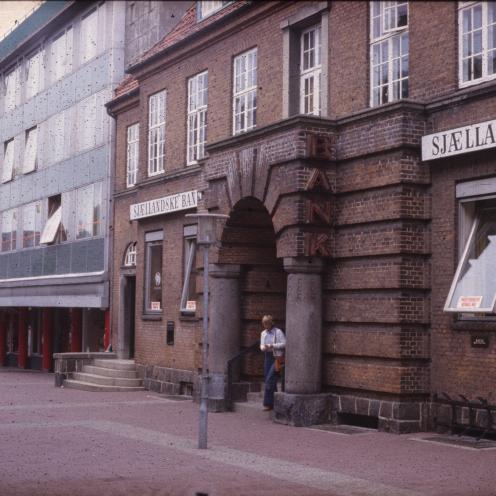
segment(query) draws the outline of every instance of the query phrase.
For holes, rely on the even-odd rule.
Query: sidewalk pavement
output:
[[[130,495],[213,496],[250,495],[290,496],[496,496],[496,448],[482,449],[445,445],[425,440],[436,436],[431,433],[398,436],[369,430],[350,429],[353,434],[275,425],[261,408],[243,408],[242,412],[209,414],[208,450],[197,450],[198,422],[198,405],[189,400],[178,401],[145,391],[132,393],[96,393],[53,387],[53,374],[27,373],[0,369],[0,496],[105,496]]]

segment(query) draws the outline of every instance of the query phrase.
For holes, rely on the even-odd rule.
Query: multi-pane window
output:
[[[23,167],[22,169],[23,173],[28,173],[36,169],[37,165],[38,134],[38,130],[36,126],[26,132],[25,147],[24,154]]]
[[[135,242],[129,244],[126,251],[124,261],[124,266],[129,267],[135,267],[136,265],[137,253],[137,243]]]
[[[196,256],[196,244],[197,226],[186,226],[184,229],[184,269],[183,290],[182,288],[180,311],[184,314],[194,314],[196,310],[196,300],[197,296],[196,287],[196,266],[195,262]]]
[[[62,212],[61,195],[56,195],[48,199],[48,218],[41,233],[40,244],[50,244],[64,240],[65,236],[63,230],[61,228]]]
[[[52,82],[55,82],[71,72],[72,68],[73,31],[71,27],[57,37],[51,42],[50,51],[50,69]]]
[[[5,92],[4,105],[5,113],[15,108],[20,102],[20,68],[18,67],[5,75]]]
[[[461,85],[467,85],[486,80],[496,77],[496,2],[459,2],[459,52],[460,56],[459,69],[459,80]]]
[[[307,114],[320,115],[321,110],[320,105],[321,67],[321,30],[320,25],[304,30],[301,35],[300,48],[301,57],[300,62],[300,113]]]
[[[206,127],[208,96],[208,72],[204,72],[193,77],[188,80],[188,105],[187,138],[187,164],[190,165],[196,163],[196,161],[204,157],[204,150],[206,139]]]
[[[408,10],[408,2],[402,1],[372,1],[371,6],[371,106],[376,106],[408,97],[409,53]]]
[[[149,97],[149,118],[148,141],[148,175],[151,176],[164,172],[165,148],[166,92],[167,91],[163,90]]]
[[[22,212],[22,247],[27,248],[37,246],[40,244],[41,229],[42,217],[41,202],[33,202],[23,207]]]
[[[82,19],[80,29],[80,60],[82,64],[90,60],[96,56],[98,52],[98,11],[95,10]]]
[[[257,49],[255,48],[238,56],[234,60],[234,76],[233,99],[233,133],[236,134],[253,129],[256,125],[257,95]]]
[[[135,123],[137,124],[132,125],[127,128],[127,176],[126,183],[127,187],[131,187],[135,185],[137,180],[137,175],[139,159],[139,123]]]
[[[11,209],[2,213],[1,220],[2,244],[2,252],[16,250],[17,232],[17,209]]]
[[[8,181],[12,180],[13,176],[14,164],[14,139],[10,139],[10,140],[4,143],[4,151],[2,169],[2,177],[1,179],[2,183],[8,182]]]
[[[44,52],[40,49],[36,54],[32,55],[27,61],[26,66],[26,99],[29,99],[35,95],[43,89],[43,56]]]
[[[53,163],[61,161],[69,154],[70,129],[71,125],[70,118],[70,112],[66,110],[53,115],[47,122],[48,140],[46,150],[47,155],[48,153],[47,162],[49,163]],[[81,132],[83,132],[84,126],[81,126]]]
[[[209,0],[205,1],[198,1],[198,19],[200,20],[214,13],[219,10],[230,2],[225,0]]]
[[[145,312],[162,312],[162,256],[163,234],[162,230],[154,232],[146,233],[145,238],[145,253],[146,257],[145,280]]]
[[[76,238],[80,239],[88,237],[98,236],[101,232],[101,216],[102,198],[101,200],[102,190],[102,183],[95,183],[77,190],[76,209]]]
[[[77,145],[79,152],[99,145],[104,142],[106,134],[106,124],[108,121],[108,117],[105,111],[104,103],[107,97],[107,93],[104,91],[94,94],[78,103],[76,108],[77,116]]]

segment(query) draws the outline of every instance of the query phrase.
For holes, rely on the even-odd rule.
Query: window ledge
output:
[[[194,315],[192,315],[180,314],[179,319],[180,321],[189,322],[199,322],[201,319],[198,317]]]
[[[453,330],[457,331],[472,332],[470,331],[479,332],[496,332],[496,320],[491,320],[487,319],[483,320],[470,320],[454,320],[453,325]]]
[[[162,314],[158,315],[148,314],[143,313],[142,316],[142,320],[147,321],[162,321]]]

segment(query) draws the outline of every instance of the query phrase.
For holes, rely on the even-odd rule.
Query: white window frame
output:
[[[321,76],[322,68],[321,35],[322,32],[320,24],[306,29],[300,34],[300,114],[320,116],[321,112]],[[305,37],[313,32],[314,46],[305,51],[304,43]],[[306,67],[304,63],[306,53],[313,53],[314,64]],[[313,83],[313,92],[307,91],[307,84]],[[306,111],[310,106],[310,99],[311,103],[312,111]]]
[[[195,314],[196,310],[196,299],[195,302],[195,308],[188,307],[188,299],[190,288],[190,284],[191,274],[194,269],[196,259],[197,239],[197,226],[186,226],[184,229],[184,267],[183,286],[181,295],[180,310],[181,314]]]
[[[2,175],[1,182],[4,183],[11,181],[13,178],[14,173],[15,153],[16,148],[14,138],[12,138],[4,143],[2,170]]]
[[[136,185],[139,162],[139,123],[131,124],[127,129],[127,145],[126,168],[126,187],[129,188]]]
[[[137,242],[133,242],[128,245],[128,246],[125,253],[124,262],[124,266],[127,267],[136,267],[137,257]]]
[[[149,96],[149,115],[148,138],[148,177],[154,176],[164,172],[166,144],[166,136],[165,132],[166,122],[166,89]]]
[[[25,144],[23,165],[22,170],[23,174],[29,173],[37,169],[38,161],[38,129],[36,126],[26,131]]]
[[[483,82],[492,80],[496,78],[496,70],[494,74],[488,74],[488,60],[489,52],[495,52],[496,57],[496,46],[489,50],[489,21],[488,10],[491,3],[486,1],[480,2],[466,2],[460,1],[458,4],[458,59],[459,71],[458,75],[459,87],[462,88],[482,83]],[[474,57],[464,57],[463,52],[464,48],[463,19],[463,13],[467,10],[472,9],[479,5],[481,6],[482,12],[481,37],[482,35],[481,46],[482,51],[480,52],[482,59],[481,77],[464,81],[463,78],[463,60]],[[496,31],[496,22],[491,25]],[[473,46],[473,37],[471,37],[471,43]],[[496,5],[493,6],[496,12]],[[473,33],[473,30],[469,32]]]
[[[384,31],[385,17],[385,9],[393,9],[396,13],[399,5],[406,3],[404,1],[396,2],[380,1],[376,0],[370,2],[370,50],[369,54],[370,60],[370,107],[376,107],[409,97],[409,79],[410,75],[409,62],[409,25],[410,19],[409,6],[409,2],[406,2],[407,10],[407,24],[404,26],[398,26]],[[381,84],[381,74],[382,66],[387,64],[387,84]],[[408,65],[408,72],[406,77],[402,77],[402,61],[406,58]],[[399,78],[394,79],[394,61],[399,59]],[[374,35],[374,22],[378,17],[381,33],[377,36]],[[380,55],[380,62],[374,65],[374,48],[377,47]],[[374,69],[378,67],[379,75],[378,79],[379,85],[374,87]],[[388,95],[387,101],[383,101],[382,92],[382,87],[387,87]],[[394,56],[394,45],[397,39],[399,46],[399,56]],[[379,88],[379,97],[378,102],[374,102],[374,89]],[[405,55],[402,51],[402,47],[405,39],[408,44],[408,49]],[[399,84],[399,98],[395,97],[394,92],[395,84]],[[374,16],[374,6],[379,4],[379,16]],[[408,85],[406,97],[402,95],[405,82]],[[383,48],[386,47],[386,61],[383,60]]]
[[[208,71],[204,71],[188,79],[188,102],[187,125],[187,165],[194,165],[205,156],[205,150],[207,126],[208,88]]]
[[[233,136],[250,130],[256,128],[257,98],[258,64],[258,53],[257,46],[235,57],[233,61]],[[244,111],[236,112],[238,101],[241,108],[241,101],[244,105]],[[241,117],[239,121],[240,125],[238,126],[237,115],[243,116],[243,125],[241,125]],[[251,70],[247,69],[250,59],[252,64]],[[255,74],[251,81],[249,76],[253,71]],[[248,106],[254,101],[254,105]],[[249,125],[247,121],[251,121]]]
[[[0,252],[6,252],[15,251],[17,248],[17,242],[18,220],[18,209],[14,208],[3,212],[0,217],[1,226]],[[10,229],[9,249],[4,249],[4,240],[3,242],[4,228],[6,223],[5,219],[8,218]]]

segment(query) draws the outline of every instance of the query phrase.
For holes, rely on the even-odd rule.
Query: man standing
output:
[[[265,315],[262,319],[262,323],[264,330],[261,335],[260,348],[265,353],[264,368],[264,374],[265,386],[263,403],[264,411],[269,411],[273,409],[274,403],[274,394],[277,390],[277,381],[276,360],[282,361],[284,357],[284,351],[286,343],[286,339],[282,330],[273,325],[273,319],[271,315]]]

